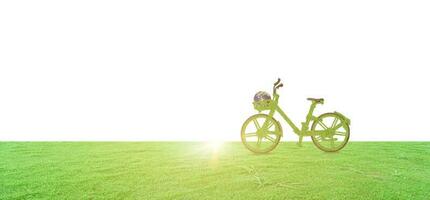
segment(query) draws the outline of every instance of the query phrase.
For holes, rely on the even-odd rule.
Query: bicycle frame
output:
[[[304,136],[309,136],[322,135],[329,134],[327,133],[331,130],[319,130],[313,131],[309,130],[309,126],[310,122],[314,121],[318,121],[317,117],[313,116],[313,113],[315,109],[317,104],[316,102],[312,102],[310,108],[306,117],[306,121],[302,123],[301,129],[292,122],[292,121],[287,115],[278,105],[279,95],[275,93],[273,95],[273,103],[270,110],[268,115],[272,117],[273,117],[276,112],[278,112],[281,116],[288,124],[293,130],[295,134],[296,134],[300,137],[299,139],[299,143],[301,143],[303,135]],[[262,127],[266,127],[269,125],[265,122]]]

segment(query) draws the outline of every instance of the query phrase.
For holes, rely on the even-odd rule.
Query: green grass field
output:
[[[64,142],[40,143],[34,142],[24,143],[1,142],[0,147],[0,199],[200,199],[383,199],[430,199],[430,143],[406,142],[399,143],[351,142],[338,153],[323,153],[310,143],[305,143],[301,149],[293,143],[282,143],[272,153],[265,155],[254,155],[244,148],[241,143],[227,143],[220,147],[218,152],[204,143],[158,142],[144,142],[126,143],[118,142],[102,143]]]

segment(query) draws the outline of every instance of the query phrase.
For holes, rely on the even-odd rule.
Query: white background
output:
[[[285,87],[280,90],[280,104],[296,123],[303,121],[309,105],[305,97],[325,97],[326,104],[317,108],[317,114],[337,110],[352,119],[351,140],[385,141],[390,140],[430,140],[429,110],[430,24],[430,1],[381,1],[377,0],[349,1],[215,1],[1,1],[0,6],[0,140],[238,140],[242,122],[253,113],[252,100],[254,93],[260,90],[269,90],[278,76],[283,79]],[[285,140],[297,140],[284,122]]]

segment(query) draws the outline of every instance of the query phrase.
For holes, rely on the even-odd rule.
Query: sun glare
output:
[[[223,142],[221,141],[211,141],[208,143],[208,147],[212,150],[213,153],[218,153],[220,150],[223,144]]]

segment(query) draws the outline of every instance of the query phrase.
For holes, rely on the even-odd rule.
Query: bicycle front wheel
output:
[[[279,144],[282,134],[282,129],[278,121],[272,117],[268,115],[264,114],[257,114],[248,118],[244,123],[241,130],[241,138],[242,142],[247,149],[255,153],[267,153],[271,151]]]

